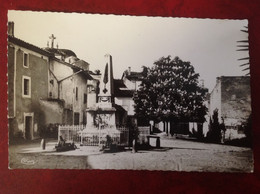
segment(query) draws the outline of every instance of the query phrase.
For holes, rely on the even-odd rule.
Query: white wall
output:
[[[128,116],[133,116],[135,114],[134,109],[134,102],[131,97],[116,97],[115,99],[115,103],[123,107],[127,112]]]
[[[215,86],[210,95],[209,113],[212,117],[213,114],[213,112],[217,107],[218,111],[219,121],[221,121],[221,83],[218,79],[217,82]]]

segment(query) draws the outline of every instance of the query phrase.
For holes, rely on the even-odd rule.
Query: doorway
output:
[[[33,113],[25,113],[24,116],[24,127],[25,139],[31,140],[32,138],[33,140]]]

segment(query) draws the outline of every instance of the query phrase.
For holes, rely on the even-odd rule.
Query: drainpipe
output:
[[[14,99],[13,103],[14,107],[14,114],[13,115],[15,119],[16,116],[16,69],[17,71],[16,67],[17,69],[16,65],[17,66],[16,62],[17,58],[17,50],[15,46],[14,47],[14,89],[13,87],[14,91],[14,98],[12,99]]]
[[[72,79],[73,89],[72,102],[72,108],[73,118],[72,116],[73,122],[73,131],[74,129],[74,100],[75,90],[74,86],[75,87],[74,79],[74,75],[72,75]]]
[[[57,82],[58,86],[58,99],[60,99],[60,82]]]

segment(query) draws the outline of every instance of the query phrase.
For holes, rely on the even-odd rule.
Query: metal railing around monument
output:
[[[60,136],[66,141],[70,141],[76,143],[88,146],[98,146],[100,142],[100,144],[105,145],[109,143],[107,142],[123,146],[129,146],[129,129],[125,127],[117,127],[118,132],[109,132],[109,134],[105,131],[104,130],[96,131],[87,130],[86,125],[60,125],[58,131],[58,140],[60,140]]]

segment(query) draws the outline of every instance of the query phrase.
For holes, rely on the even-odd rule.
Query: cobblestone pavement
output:
[[[245,148],[232,146],[204,143],[196,142],[194,141],[182,140],[164,136],[161,136],[161,149],[141,150],[133,154],[129,148],[124,151],[113,153],[106,153],[100,152],[98,147],[80,146],[75,151],[59,152],[55,152],[53,149],[56,141],[48,141],[46,147],[45,151],[41,150],[39,141],[28,144],[18,145],[10,145],[9,150],[9,166],[13,169],[21,168],[46,169],[115,169],[144,170],[159,170],[182,171],[197,171],[220,172],[253,172],[253,151],[249,148]]]

